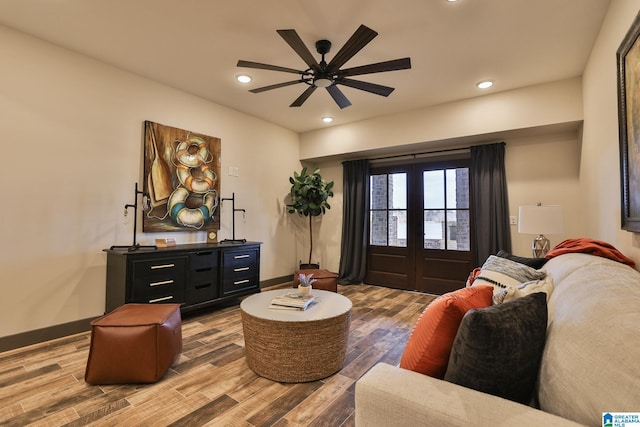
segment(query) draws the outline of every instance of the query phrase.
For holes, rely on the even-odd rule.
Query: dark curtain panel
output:
[[[343,217],[340,264],[339,263],[338,284],[357,284],[362,283],[366,272],[366,253],[369,222],[368,212],[369,202],[369,160],[343,161]]]
[[[507,190],[504,159],[505,155],[505,142],[492,144],[471,147],[472,192],[473,196],[476,251],[476,266],[481,266],[489,255],[496,254],[500,248],[511,253],[511,244]]]

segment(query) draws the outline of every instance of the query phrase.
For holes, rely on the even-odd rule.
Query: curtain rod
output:
[[[388,156],[378,157],[368,159],[373,161],[378,160],[383,160],[399,158],[407,157],[415,159],[419,156],[431,154],[437,154],[444,153],[470,150],[473,146],[462,147],[446,149],[427,151],[416,153],[401,154]],[[476,144],[474,146],[481,145],[490,145],[488,144]],[[502,141],[501,144],[506,145],[506,142]]]

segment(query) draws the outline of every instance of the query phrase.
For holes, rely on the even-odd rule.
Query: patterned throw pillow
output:
[[[444,380],[463,386],[525,404],[529,402],[535,387],[546,338],[547,318],[546,296],[542,293],[534,293],[510,302],[481,309],[471,310],[464,316],[453,344]]]
[[[464,288],[439,296],[426,307],[414,327],[405,349],[399,367],[442,379],[445,373],[452,345],[461,321],[465,313],[472,309],[487,307],[492,304],[493,286],[474,286]]]
[[[554,284],[551,276],[547,276],[544,280],[539,280],[529,281],[521,284],[516,287],[511,287],[503,289],[494,294],[493,299],[493,304],[499,304],[512,301],[530,294],[538,292],[543,292],[547,295],[547,303],[554,289]]]
[[[546,276],[546,272],[534,269],[523,264],[504,258],[491,255],[484,263],[479,274],[475,278],[472,285],[487,284],[494,286],[494,295],[505,289],[511,287],[516,287],[526,282],[543,280]]]

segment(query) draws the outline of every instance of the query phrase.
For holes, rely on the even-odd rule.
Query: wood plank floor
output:
[[[319,381],[296,384],[283,384],[259,377],[247,367],[244,357],[244,342],[238,304],[183,319],[183,353],[161,382],[150,385],[91,386],[83,381],[90,339],[88,332],[0,354],[0,425],[13,426],[204,426],[354,426],[354,383],[379,360],[394,364],[399,362],[410,332],[419,315],[434,296],[418,293],[365,285],[339,287],[339,292],[353,301],[352,318],[346,358],[343,369],[330,377]]]

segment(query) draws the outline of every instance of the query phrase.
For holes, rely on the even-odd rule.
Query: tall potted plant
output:
[[[291,184],[290,197],[290,201],[287,205],[289,214],[297,213],[300,216],[309,217],[309,234],[310,242],[309,257],[307,267],[301,264],[300,268],[318,268],[319,266],[312,266],[311,259],[312,259],[313,243],[312,218],[323,214],[331,207],[327,200],[333,196],[333,181],[329,182],[324,181],[320,174],[320,169],[315,168],[312,174],[309,174],[305,166],[299,174],[295,170],[293,176],[289,178]]]

